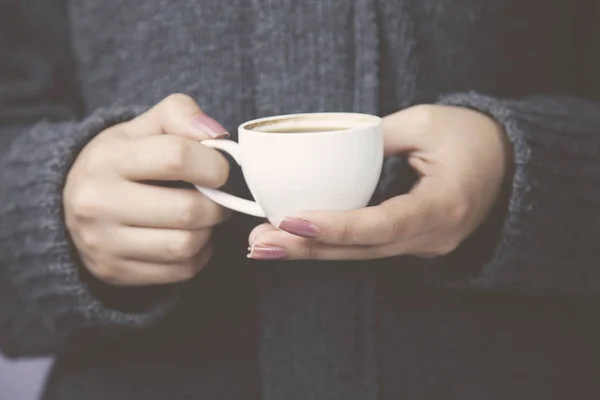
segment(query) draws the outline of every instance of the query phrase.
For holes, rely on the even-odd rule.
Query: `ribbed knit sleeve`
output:
[[[508,190],[508,205],[502,211],[504,215],[493,256],[473,278],[470,284],[482,288],[517,291],[535,295],[589,295],[600,294],[600,104],[573,98],[559,97],[533,97],[520,100],[505,100],[474,93],[459,93],[440,98],[440,104],[468,107],[485,113],[496,119],[504,128],[514,148],[514,170]]]
[[[107,127],[131,118],[139,112],[136,108],[101,109],[82,122],[43,123],[20,135],[0,161],[0,272],[6,281],[1,285],[14,287],[0,291],[0,343],[8,352],[29,353],[32,349],[16,349],[32,332],[25,329],[34,322],[47,329],[48,336],[34,346],[42,346],[35,351],[43,352],[46,341],[50,341],[48,350],[64,344],[53,342],[77,329],[95,326],[114,326],[137,327],[145,326],[161,318],[176,296],[159,297],[142,307],[130,312],[110,308],[94,295],[93,285],[104,285],[85,275],[85,270],[80,266],[74,249],[69,239],[62,212],[62,191],[67,173],[80,148],[92,137]],[[36,322],[32,318],[41,320]]]
[[[162,288],[118,289],[94,279],[79,262],[76,249],[71,244],[63,216],[62,192],[68,171],[79,152],[93,137],[109,126],[131,119],[143,111],[146,107],[102,108],[83,118],[79,117],[84,106],[78,94],[76,79],[70,60],[66,11],[54,2],[39,1],[26,3],[15,0],[0,3],[0,144],[0,350],[11,356],[33,355],[56,352],[75,345],[82,338],[92,342],[109,331],[146,326],[160,319],[174,302],[177,290],[172,286]]]

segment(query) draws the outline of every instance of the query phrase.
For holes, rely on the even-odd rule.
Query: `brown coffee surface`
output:
[[[296,127],[292,127],[278,129],[266,127],[262,127],[258,130],[262,132],[275,133],[306,133],[327,132],[340,131],[347,130],[347,127],[329,127],[331,126],[323,127],[305,127],[300,126]]]

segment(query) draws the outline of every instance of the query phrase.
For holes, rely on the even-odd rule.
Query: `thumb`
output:
[[[279,226],[280,229],[297,236],[308,238],[321,243],[333,245],[356,245],[360,246],[389,244],[401,240],[406,240],[419,235],[428,227],[428,222],[433,211],[431,195],[418,187],[408,194],[395,197],[384,202],[377,206],[345,211],[308,211],[300,213],[296,216],[284,218]]]
[[[131,121],[127,122],[124,126],[125,131],[132,137],[142,137],[166,134],[175,135],[185,137],[199,141],[210,139],[221,138],[229,136],[225,128],[219,123],[204,113],[191,96],[183,94],[171,94],[152,108]]]
[[[429,135],[426,134],[432,125],[433,117],[433,107],[428,105],[417,105],[389,115],[383,118],[382,125],[384,136],[384,150],[386,156],[403,154],[423,149],[427,142]]]

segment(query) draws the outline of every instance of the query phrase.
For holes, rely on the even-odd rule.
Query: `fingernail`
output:
[[[219,138],[228,137],[229,134],[225,128],[218,122],[209,116],[204,114],[199,115],[194,117],[191,122],[193,127],[198,130],[212,138]]]
[[[288,252],[284,249],[280,247],[260,244],[254,244],[250,250],[250,252],[247,257],[252,259],[259,260],[276,260],[285,258],[288,256]]]
[[[319,228],[311,222],[302,219],[286,217],[281,220],[279,225],[279,229],[283,230],[289,233],[299,236],[307,238],[313,238],[319,236]]]

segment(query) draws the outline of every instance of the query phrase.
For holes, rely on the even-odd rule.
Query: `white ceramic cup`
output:
[[[239,126],[239,143],[225,139],[205,140],[202,144],[228,153],[240,165],[246,182],[255,201],[246,200],[218,190],[195,186],[198,190],[211,200],[227,208],[255,216],[267,218],[274,226],[278,226],[282,218],[295,216],[299,211],[318,210],[347,210],[365,207],[372,196],[380,177],[383,160],[383,136],[380,118],[372,115],[352,113],[314,113],[277,116],[249,121]]]

